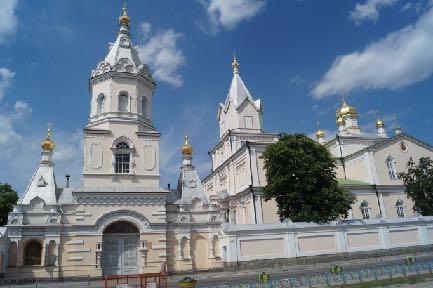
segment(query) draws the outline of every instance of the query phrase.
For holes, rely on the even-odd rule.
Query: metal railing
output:
[[[260,284],[256,282],[244,283],[239,283],[224,285],[198,285],[202,288],[258,288],[262,287],[271,288],[308,287],[328,285],[341,285],[358,283],[375,281],[379,280],[397,278],[420,274],[433,273],[433,261],[429,261],[427,262],[417,262],[410,265],[406,264],[386,265],[369,268],[359,269],[354,269],[350,271],[344,271],[338,274],[326,273],[314,273],[309,275],[293,276],[270,281],[264,284]]]

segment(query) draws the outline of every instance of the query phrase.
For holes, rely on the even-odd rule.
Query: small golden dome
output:
[[[47,136],[41,143],[41,148],[44,150],[53,150],[55,148],[55,144],[54,142],[51,138],[51,124],[49,124],[49,126],[47,130]]]
[[[353,116],[357,116],[357,111],[355,107],[348,105],[345,99],[343,99],[341,107],[336,110],[336,117]]]
[[[189,144],[188,140],[188,136],[185,136],[184,146],[183,144],[182,149],[182,154],[185,155],[190,155],[188,156],[192,155],[193,150],[191,145]]]
[[[378,118],[376,122],[376,127],[377,129],[382,128],[386,127],[385,126],[384,122],[379,118]]]
[[[325,136],[325,131],[324,131],[320,129],[319,128],[316,132],[316,135],[317,139],[324,138]]]
[[[124,25],[129,26],[130,21],[130,17],[127,15],[126,2],[125,0],[123,4],[122,14],[119,18],[119,25]]]
[[[340,116],[340,117],[337,118],[336,122],[338,126],[344,126],[345,124],[345,122],[344,118]]]

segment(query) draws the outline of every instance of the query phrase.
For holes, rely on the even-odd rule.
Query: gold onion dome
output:
[[[357,111],[355,107],[348,105],[345,99],[343,99],[341,107],[336,110],[336,117],[352,116],[356,116],[357,115]]]
[[[386,127],[385,126],[384,122],[379,117],[376,122],[376,127],[377,129],[382,128]]]
[[[325,131],[324,131],[320,129],[319,128],[316,132],[316,135],[317,139],[324,138],[325,136]]]
[[[185,155],[190,155],[188,156],[192,155],[193,150],[191,145],[189,144],[188,140],[188,136],[185,136],[184,146],[183,144],[182,149],[182,154]]]
[[[340,116],[339,118],[338,116],[336,121],[338,126],[342,126],[345,125],[345,121],[343,117]]]
[[[130,21],[130,17],[127,15],[126,2],[125,0],[123,4],[122,14],[119,18],[119,25],[124,25],[129,26]]]
[[[51,138],[51,129],[50,124],[47,130],[47,137],[41,142],[41,146],[43,150],[53,150],[55,148],[55,144],[53,140]]]

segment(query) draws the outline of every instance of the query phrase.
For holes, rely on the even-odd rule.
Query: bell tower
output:
[[[130,18],[127,13],[126,5],[124,4],[119,20],[119,29],[115,42],[109,44],[109,50],[106,56],[92,72],[89,82],[90,98],[90,115],[88,123],[84,130],[84,140],[83,187],[159,187],[159,134],[153,126],[151,114],[152,110],[152,99],[156,84],[151,75],[148,66],[142,63],[139,57],[137,47],[133,45],[130,32]]]

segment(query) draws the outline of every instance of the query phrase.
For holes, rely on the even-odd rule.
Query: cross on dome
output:
[[[233,74],[239,74],[239,69],[240,65],[235,56],[233,57],[232,66],[233,70]]]

